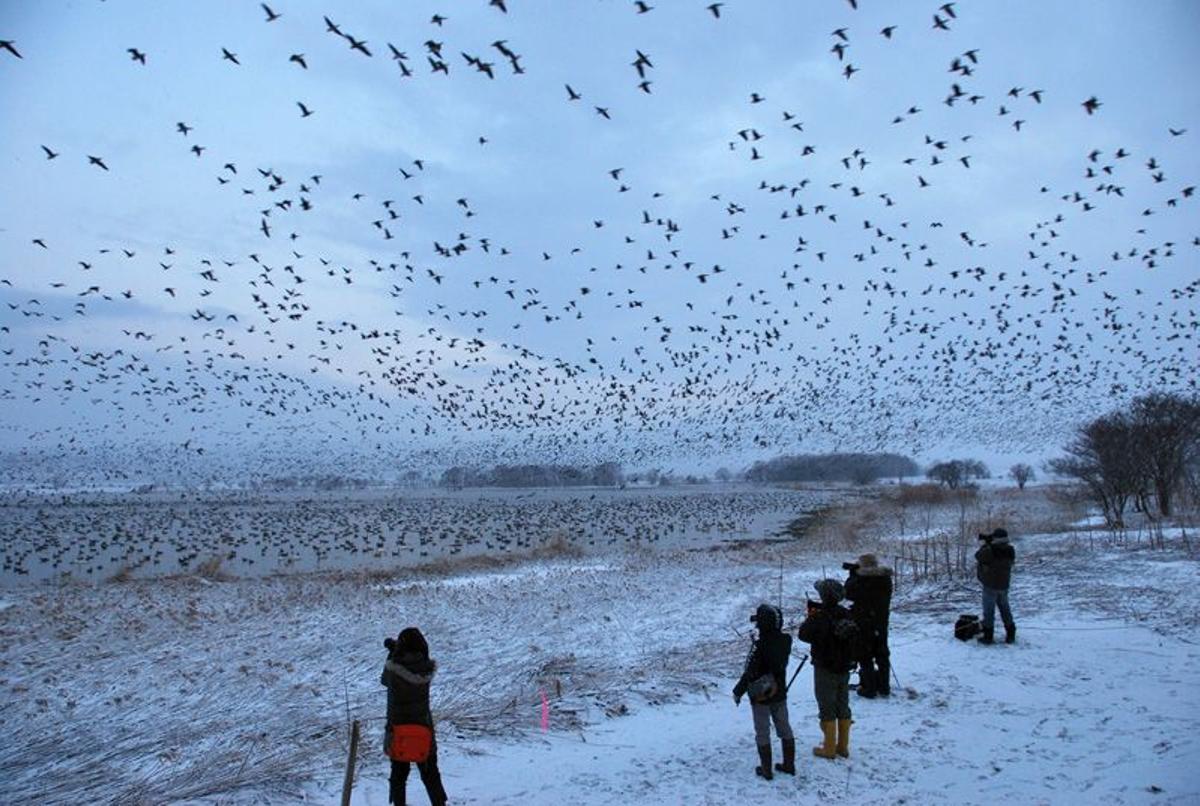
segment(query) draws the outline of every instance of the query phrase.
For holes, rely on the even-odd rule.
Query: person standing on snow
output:
[[[429,688],[437,667],[436,662],[430,658],[428,645],[422,633],[414,626],[403,630],[395,641],[387,640],[384,645],[389,649],[389,655],[381,675],[381,684],[387,687],[387,718],[389,726],[421,725],[433,732],[434,727],[429,696]],[[429,751],[425,761],[416,763],[432,806],[444,806],[447,800],[437,763],[436,737],[431,737],[429,744]],[[406,785],[410,770],[410,762],[392,758],[389,785],[389,803],[401,805],[406,803]]]
[[[994,644],[994,610],[999,607],[1006,634],[1005,642],[1010,644],[1015,642],[1016,630],[1008,600],[1008,593],[1012,568],[1015,561],[1015,550],[1009,542],[1007,531],[1001,527],[986,535],[980,533],[979,538],[984,543],[975,554],[977,565],[977,577],[981,583],[983,613],[981,643]]]
[[[752,713],[760,764],[755,770],[756,774],[769,781],[773,778],[770,727],[772,721],[782,746],[782,763],[774,765],[774,770],[794,775],[795,742],[788,715],[787,702],[786,669],[792,646],[792,638],[782,631],[782,614],[779,608],[766,604],[760,604],[751,620],[757,624],[758,632],[747,658],[743,673],[732,691],[735,704],[740,705],[741,697],[749,693],[751,699]]]
[[[851,613],[860,630],[862,654],[859,658],[859,679],[858,694],[864,698],[887,697],[890,693],[890,655],[888,645],[888,630],[891,598],[893,590],[892,569],[879,565],[875,555],[867,553],[860,556],[857,563],[846,563],[843,567],[850,573],[843,587],[847,598],[852,602]]]
[[[839,604],[844,599],[844,587],[838,580],[826,578],[814,584],[821,602],[810,602],[806,620],[799,627],[798,638],[811,645],[815,697],[817,702],[823,743],[813,748],[813,755],[831,760],[836,756],[849,757],[849,738],[852,716],[849,704],[849,677],[855,661],[854,642],[851,632],[858,632],[849,612]]]

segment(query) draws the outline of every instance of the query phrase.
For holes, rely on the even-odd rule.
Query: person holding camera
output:
[[[1006,634],[1005,642],[1011,644],[1015,642],[1016,630],[1008,599],[1008,592],[1012,569],[1015,562],[1015,550],[1009,542],[1007,531],[1002,528],[996,528],[989,534],[980,534],[978,539],[984,543],[975,554],[977,565],[977,577],[981,583],[983,613],[981,643],[994,644],[994,622],[995,608],[999,608]]]
[[[849,757],[849,736],[852,716],[849,704],[849,677],[855,661],[854,647],[857,629],[849,611],[840,605],[844,597],[844,587],[838,580],[826,578],[813,585],[820,597],[820,602],[809,601],[807,618],[799,627],[798,638],[811,645],[815,698],[817,702],[823,743],[813,748],[813,754],[819,758]]]
[[[385,735],[385,750],[391,759],[389,803],[406,804],[406,785],[412,761],[416,761],[420,776],[433,806],[444,806],[447,800],[437,763],[437,750],[428,689],[438,666],[430,657],[428,645],[422,633],[415,627],[408,627],[401,632],[397,639],[385,639],[384,643],[389,652],[381,677],[381,684],[387,687],[387,729]]]
[[[746,660],[743,672],[733,690],[734,703],[740,705],[741,698],[749,692],[757,747],[760,763],[755,769],[756,774],[769,781],[773,778],[770,727],[772,721],[781,744],[783,762],[774,766],[775,770],[794,776],[795,742],[788,715],[787,700],[786,669],[792,646],[792,638],[782,631],[782,614],[779,608],[764,603],[759,605],[751,620],[757,624],[758,632]]]
[[[888,645],[888,628],[891,598],[893,593],[892,570],[885,566],[880,566],[875,555],[868,553],[860,556],[857,563],[844,563],[843,568],[849,572],[844,587],[845,595],[852,603],[850,612],[859,628],[862,653],[859,658],[859,679],[858,694],[864,698],[885,697],[890,696],[890,655]]]

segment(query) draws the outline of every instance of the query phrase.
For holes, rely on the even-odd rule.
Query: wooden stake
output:
[[[360,724],[358,720],[354,720],[352,724],[350,746],[341,800],[342,806],[349,806],[354,779],[355,767],[360,731]]]

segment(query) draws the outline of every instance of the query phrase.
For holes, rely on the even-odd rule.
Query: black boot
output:
[[[773,780],[772,763],[772,755],[771,746],[769,743],[764,745],[758,745],[758,752],[760,760],[760,765],[755,768],[755,773],[766,780]]]
[[[881,660],[878,665],[876,688],[878,696],[886,698],[890,696],[890,660]]]
[[[984,627],[982,629],[982,633],[978,640],[983,644],[990,645],[994,643],[994,628]]]
[[[1005,625],[1005,644],[1011,644],[1015,643],[1016,633],[1015,623]]]
[[[783,762],[775,765],[774,770],[791,775],[795,775],[795,740],[794,739],[781,739]]]
[[[870,699],[876,697],[877,685],[875,672],[871,661],[864,661],[859,664],[859,681],[857,691],[858,695],[865,698]]]

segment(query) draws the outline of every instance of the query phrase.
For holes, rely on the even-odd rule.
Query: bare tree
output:
[[[1035,479],[1034,469],[1030,465],[1023,463],[1017,463],[1012,466],[1009,471],[1010,478],[1016,482],[1020,490],[1023,490],[1028,482]]]
[[[939,462],[929,467],[926,473],[927,477],[952,490],[958,489],[964,481],[964,469],[961,462],[954,460]]]
[[[1184,482],[1189,461],[1200,448],[1200,398],[1188,398],[1174,393],[1155,393],[1134,399],[1131,409],[1133,427],[1137,430],[1148,481],[1152,484],[1161,514],[1165,517],[1171,516],[1173,495]]]
[[[1143,447],[1132,416],[1128,412],[1119,411],[1102,416],[1080,427],[1075,437],[1065,448],[1066,456],[1048,462],[1049,469],[1056,474],[1076,479],[1085,484],[1101,507],[1107,523],[1114,528],[1124,528],[1124,511],[1128,504],[1145,486],[1147,476]]]

